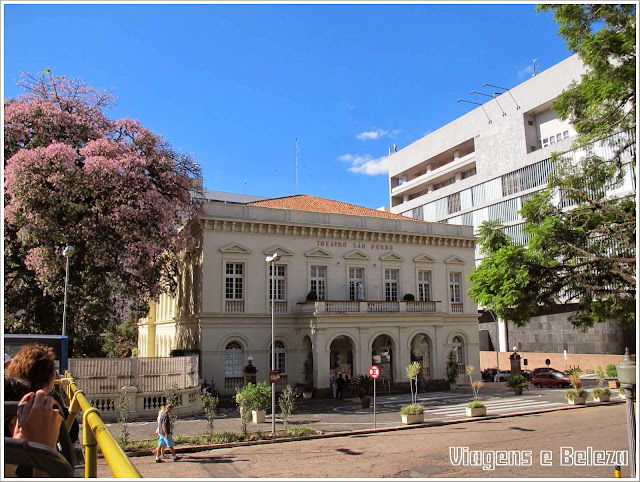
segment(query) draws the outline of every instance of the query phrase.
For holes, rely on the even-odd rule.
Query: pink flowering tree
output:
[[[111,93],[97,90],[81,81],[54,76],[47,71],[37,76],[25,74],[20,83],[26,91],[22,96],[5,102],[5,330],[17,332],[61,333],[65,267],[62,251],[66,245],[73,245],[76,251],[70,261],[67,326],[72,350],[77,355],[97,355],[101,353],[100,335],[123,321],[145,315],[149,301],[160,293],[174,291],[178,272],[177,255],[186,242],[180,228],[195,211],[190,199],[190,177],[199,176],[199,168],[188,156],[177,152],[163,139],[132,119],[110,120],[103,111],[112,105],[114,97]]]

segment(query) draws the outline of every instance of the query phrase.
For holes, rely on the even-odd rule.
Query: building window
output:
[[[472,176],[476,175],[476,168],[474,167],[469,170],[462,172],[462,179],[465,179]]]
[[[462,304],[461,287],[462,273],[458,272],[450,272],[449,275],[450,299],[452,312],[462,312]]]
[[[364,268],[349,268],[349,300],[364,300]]]
[[[226,300],[236,301],[243,300],[243,283],[244,265],[241,263],[226,263],[226,292],[225,296]]]
[[[244,358],[242,345],[236,341],[232,341],[226,346],[225,353],[225,378],[236,378],[243,377],[243,362]]]
[[[270,368],[278,370],[281,375],[286,375],[286,345],[281,341],[277,340],[275,343],[275,368]],[[269,362],[270,367],[272,359],[270,357]]]
[[[457,212],[461,210],[461,206],[460,193],[458,192],[452,194],[448,196],[448,214],[451,214]]]
[[[322,266],[311,266],[310,290],[315,291],[318,300],[325,300],[326,282],[326,267]]]
[[[427,270],[422,270],[418,272],[418,301],[432,301],[431,284],[431,271]]]
[[[399,271],[396,269],[385,269],[385,301],[398,301],[398,287]]]
[[[269,268],[269,300],[271,301],[274,295],[274,302],[286,301],[286,265],[276,265],[275,268],[275,280],[274,280],[272,276],[273,270],[273,263],[270,263]],[[275,281],[275,292],[272,284],[273,281]]]
[[[448,185],[455,183],[455,176],[441,182],[434,184],[434,190],[438,190]]]

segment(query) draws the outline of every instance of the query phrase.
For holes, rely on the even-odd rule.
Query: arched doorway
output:
[[[393,342],[390,336],[386,335],[379,335],[374,340],[372,346],[372,365],[377,365],[380,369],[380,378],[385,379],[393,383]]]
[[[346,336],[339,336],[332,341],[330,348],[330,363],[329,370],[331,375],[335,372],[342,373],[343,376],[348,375],[351,379],[353,376],[353,344],[350,338]]]
[[[418,361],[421,365],[421,375],[418,377],[424,380],[430,380],[432,375],[430,370],[431,366],[431,341],[428,335],[422,333],[417,335],[412,339],[411,346],[411,362]]]

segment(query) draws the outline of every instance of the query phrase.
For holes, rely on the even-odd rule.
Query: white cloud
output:
[[[388,157],[384,156],[379,158],[373,158],[369,155],[356,155],[346,154],[337,158],[342,162],[346,162],[352,165],[348,170],[350,172],[368,175],[383,175],[388,173]]]
[[[356,135],[355,137],[360,140],[374,140],[386,135],[389,135],[389,132],[385,130],[379,129],[375,129],[377,130],[369,131],[365,131]]]

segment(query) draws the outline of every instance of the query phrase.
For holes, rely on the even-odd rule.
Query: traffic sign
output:
[[[271,370],[269,373],[269,377],[270,383],[278,383],[280,380],[281,379],[279,370]]]
[[[375,379],[379,377],[380,373],[380,370],[378,366],[374,365],[370,367],[368,373],[370,377]]]

